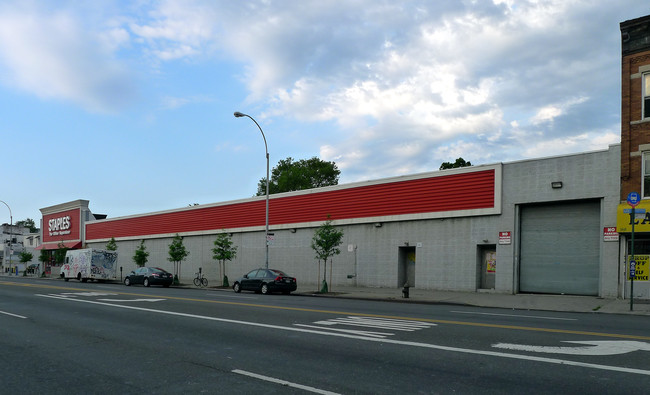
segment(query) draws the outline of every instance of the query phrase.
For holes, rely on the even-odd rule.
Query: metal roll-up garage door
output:
[[[600,200],[590,200],[580,202],[521,206],[520,273],[520,292],[583,295],[598,295],[599,283],[600,249]]]

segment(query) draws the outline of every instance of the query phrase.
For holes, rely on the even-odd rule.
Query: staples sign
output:
[[[67,215],[57,218],[53,218],[48,221],[48,230],[50,236],[67,235],[71,233],[71,217]]]

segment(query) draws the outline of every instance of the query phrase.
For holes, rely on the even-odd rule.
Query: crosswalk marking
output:
[[[314,326],[310,325],[295,324],[296,326],[311,327],[341,332],[359,334],[372,337],[383,338],[394,335],[394,333],[334,328],[331,326],[350,326],[366,328],[373,328],[388,331],[393,331],[412,332],[417,330],[426,329],[437,325],[432,323],[408,320],[373,317],[350,316],[326,320],[316,321]]]
[[[316,324],[323,325],[346,325],[368,327],[397,330],[400,331],[413,331],[427,328],[437,325],[435,324],[425,322],[406,320],[369,317],[349,316],[344,318],[338,318],[322,321],[315,322]]]

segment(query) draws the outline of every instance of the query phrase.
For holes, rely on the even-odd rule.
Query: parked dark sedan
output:
[[[133,284],[142,284],[146,287],[153,285],[161,285],[168,288],[173,282],[173,278],[172,274],[160,268],[154,267],[140,267],[125,277],[124,283],[127,287]]]
[[[235,281],[233,285],[233,290],[238,293],[244,290],[249,290],[266,294],[274,292],[281,292],[284,294],[288,294],[297,289],[297,283],[296,278],[291,277],[279,270],[271,269],[267,269],[259,268],[251,271]]]

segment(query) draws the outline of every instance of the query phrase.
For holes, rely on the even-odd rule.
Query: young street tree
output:
[[[269,185],[269,194],[302,190],[333,185],[337,185],[339,179],[340,171],[334,162],[323,161],[316,157],[307,160],[303,159],[294,162],[293,158],[289,157],[286,159],[278,161],[278,165],[272,169]],[[262,178],[258,184],[257,196],[264,196],[266,193],[266,178]]]
[[[42,249],[38,258],[39,261],[43,264],[42,271],[42,276],[45,276],[46,269],[46,265],[50,260],[50,253],[46,250]]]
[[[189,254],[184,245],[182,237],[178,234],[172,239],[172,242],[169,246],[169,256],[168,260],[174,263],[174,283],[177,284],[180,282],[179,275],[181,262],[186,259]]]
[[[465,167],[472,166],[471,162],[467,161],[465,161],[462,157],[458,157],[454,163],[448,162],[443,162],[440,167],[439,170],[443,170],[448,169]]]
[[[106,250],[111,251],[115,251],[117,250],[117,246],[116,241],[114,237],[112,237],[107,243],[105,247]]]
[[[24,251],[20,253],[19,258],[20,263],[24,264],[31,261],[33,258],[33,254],[32,254],[29,252]],[[24,270],[23,274],[25,277],[27,273],[27,269]]]
[[[55,251],[54,254],[54,260],[57,265],[59,265],[63,264],[65,259],[66,253],[69,249],[69,248],[65,246],[62,242],[59,242],[57,246],[58,247]]]
[[[325,293],[328,292],[328,286],[326,281],[327,263],[328,258],[340,254],[340,250],[339,246],[342,242],[343,232],[336,230],[332,224],[332,220],[328,220],[324,223],[316,230],[312,239],[311,247],[316,253],[316,259],[324,261],[324,272],[321,292]],[[332,262],[330,259],[330,281],[331,283]]]
[[[233,243],[230,236],[226,233],[222,233],[217,235],[214,245],[215,247],[211,250],[214,254],[212,259],[219,261],[220,269],[220,275],[224,274],[223,275],[223,281],[222,285],[225,287],[229,287],[229,283],[228,278],[226,274],[226,268],[225,261],[230,261],[236,257],[237,251],[237,246],[233,246]]]
[[[135,251],[133,258],[134,263],[139,267],[143,266],[147,263],[149,254],[150,253],[146,251],[146,248],[144,244],[144,240],[141,240],[141,242],[139,246]]]

